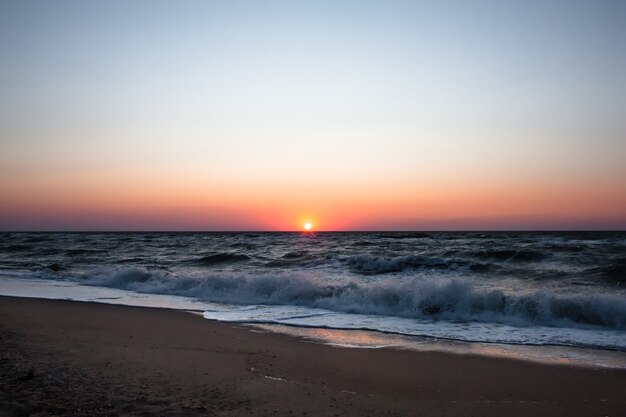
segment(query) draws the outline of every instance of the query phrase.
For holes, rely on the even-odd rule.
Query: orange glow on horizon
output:
[[[0,27],[6,45],[0,77],[0,231],[269,231],[302,233],[308,238],[327,231],[493,230],[626,230],[626,130],[624,77],[615,69],[623,67],[626,32],[624,2],[560,2],[523,7],[508,1],[491,13],[461,4],[441,7],[438,2],[372,2],[366,8],[355,2],[288,2],[260,8],[253,2],[195,2],[193,7],[179,7],[174,1],[155,7],[135,1],[123,12],[112,2],[60,2],[48,8],[17,1],[1,9],[9,24]],[[594,36],[581,36],[581,25]]]
[[[249,184],[222,184],[164,181],[135,181],[124,184],[114,179],[98,182],[79,177],[74,183],[48,182],[14,183],[0,180],[0,193],[8,198],[0,208],[0,217],[6,230],[8,224],[16,229],[43,230],[226,230],[293,231],[303,230],[304,224],[309,223],[317,231],[366,230],[443,230],[569,228],[622,228],[625,223],[626,193],[614,192],[617,188],[610,183],[579,182],[575,184],[512,184],[507,185],[495,183],[471,186],[458,183],[439,183],[420,187],[404,183],[346,187],[342,185],[295,187],[284,185],[270,188]]]

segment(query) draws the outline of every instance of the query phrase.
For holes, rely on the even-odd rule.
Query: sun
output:
[[[304,229],[308,231],[311,230],[312,226],[310,222],[306,222],[305,224],[304,222]]]

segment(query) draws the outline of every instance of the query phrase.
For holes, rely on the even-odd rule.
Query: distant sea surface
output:
[[[0,233],[0,289],[22,285],[36,292],[30,295],[58,298],[76,298],[105,302],[153,298],[170,307],[201,310],[206,318],[234,322],[276,324],[309,328],[365,329],[388,333],[465,341],[528,345],[558,345],[626,351],[626,232],[534,232],[338,233]]]

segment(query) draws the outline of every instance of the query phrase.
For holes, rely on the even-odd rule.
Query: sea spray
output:
[[[626,330],[626,298],[610,294],[558,294],[548,289],[519,294],[507,293],[503,290],[486,288],[466,278],[445,278],[438,276],[391,277],[373,280],[346,280],[326,279],[315,273],[273,273],[269,274],[227,273],[197,274],[193,276],[181,276],[139,268],[114,268],[94,271],[83,276],[82,283],[149,293],[187,296],[209,301],[242,304],[299,305],[341,312],[412,318],[425,318],[467,321],[489,321],[514,324],[537,324],[555,326],[600,326]]]

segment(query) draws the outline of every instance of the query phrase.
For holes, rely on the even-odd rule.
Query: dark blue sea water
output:
[[[303,327],[359,329],[469,341],[540,345],[565,345],[626,351],[626,232],[515,232],[485,233],[474,232],[391,233],[0,233],[0,280],[34,281],[66,284],[96,293],[99,288],[113,288],[146,295],[166,295],[196,302],[207,318],[250,323],[276,323]]]

